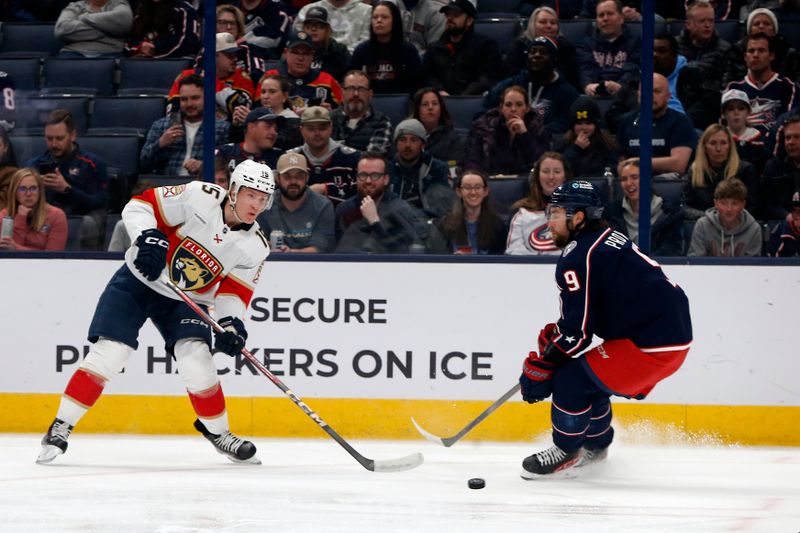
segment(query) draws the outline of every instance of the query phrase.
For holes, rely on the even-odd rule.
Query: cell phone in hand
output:
[[[180,112],[174,112],[169,114],[169,126],[182,125],[182,117]]]

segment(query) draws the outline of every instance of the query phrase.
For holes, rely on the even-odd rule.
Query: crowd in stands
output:
[[[641,127],[651,132],[653,178],[649,209],[652,253],[665,256],[797,256],[800,252],[800,29],[800,0],[655,1],[652,124],[641,122],[642,3],[628,0],[518,0],[515,11],[498,12],[495,0],[221,0],[216,6],[215,73],[204,72],[202,3],[184,0],[7,1],[0,4],[0,210],[14,221],[13,236],[0,238],[0,250],[122,250],[130,243],[118,215],[130,195],[144,188],[203,179],[203,137],[212,134],[216,148],[214,180],[225,185],[232,168],[247,158],[268,164],[275,171],[278,190],[273,206],[259,221],[279,252],[498,254],[535,255],[559,253],[549,236],[545,213],[551,191],[572,177],[590,179],[606,200],[605,217],[608,224],[639,243]],[[214,132],[203,132],[203,108],[215,107]],[[204,101],[203,79],[215,76],[215,101]]]

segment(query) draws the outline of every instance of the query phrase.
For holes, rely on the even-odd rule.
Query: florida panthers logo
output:
[[[188,237],[177,247],[173,256],[170,267],[170,279],[179,287],[188,291],[197,291],[209,287],[214,281],[222,270],[222,266],[216,258],[202,246]]]

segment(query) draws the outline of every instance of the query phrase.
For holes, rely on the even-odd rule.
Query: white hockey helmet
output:
[[[268,165],[256,162],[248,159],[243,161],[236,166],[231,174],[229,185],[229,194],[231,206],[235,206],[237,196],[241,187],[248,187],[268,194],[269,196],[265,210],[270,208],[272,204],[276,186],[273,172]]]

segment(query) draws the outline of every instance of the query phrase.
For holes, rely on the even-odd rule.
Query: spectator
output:
[[[422,56],[430,45],[440,39],[445,27],[445,18],[440,9],[446,2],[442,0],[400,0],[396,3],[401,12],[401,17],[405,38],[417,48],[418,53]]]
[[[578,93],[555,69],[558,56],[558,46],[555,40],[549,37],[536,37],[529,46],[527,68],[523,71],[498,83],[488,94],[485,101],[486,109],[498,106],[501,93],[508,87],[515,85],[526,87],[530,98],[530,107],[543,117],[544,126],[552,135],[563,134],[569,127],[568,111],[574,100],[578,97]]]
[[[463,160],[465,149],[465,138],[457,134],[453,127],[453,123],[443,98],[432,86],[418,90],[412,98],[410,115],[421,122],[425,128],[428,138],[424,149],[435,158],[448,162],[449,168],[454,168],[457,162]]]
[[[371,17],[370,35],[368,40],[357,45],[353,53],[351,68],[355,70],[363,70],[369,78],[373,91],[379,94],[413,93],[418,87],[418,80],[422,62],[415,47],[404,39],[401,15],[397,6],[393,1],[381,0],[374,4]]]
[[[688,117],[667,107],[670,96],[667,79],[661,74],[653,73],[653,81],[652,114],[653,118],[652,131],[652,169],[655,174],[674,172],[682,174],[686,171],[696,140],[696,133]],[[617,136],[622,157],[626,158],[639,156],[639,142],[640,118],[638,109],[621,116]]]
[[[255,55],[264,58],[278,58],[284,46],[289,29],[291,19],[283,2],[276,0],[236,0],[229,2],[240,9],[244,16],[245,30],[241,39],[251,46]]]
[[[370,5],[359,0],[321,0],[305,5],[299,12],[293,25],[296,31],[301,31],[308,12],[315,7],[323,7],[328,12],[333,38],[344,45],[352,52],[357,44],[369,38],[370,17],[372,9]]]
[[[458,199],[444,217],[437,224],[446,240],[449,251],[454,254],[487,255],[502,255],[505,248],[506,224],[493,208],[487,175],[479,171],[467,170],[455,181],[455,188]]]
[[[0,206],[4,207],[7,203],[10,188],[10,184],[13,176],[19,168],[12,166],[4,166],[0,168]]]
[[[428,135],[421,122],[415,119],[406,119],[398,124],[393,135],[395,155],[389,162],[388,172],[392,191],[400,198],[430,217],[437,218],[449,211],[455,198],[449,184],[449,168],[446,162],[436,159],[424,150]]]
[[[792,193],[791,202],[791,210],[787,218],[774,227],[771,232],[767,255],[773,257],[795,257],[800,256],[800,189]]]
[[[338,205],[335,211],[336,229],[338,244],[335,252],[344,253],[405,253],[424,250],[424,243],[429,236],[430,231],[422,215],[407,203],[396,196],[389,186],[389,179],[385,157],[379,154],[366,153],[358,160],[357,173],[357,193]]]
[[[689,170],[685,194],[686,218],[694,220],[700,218],[709,208],[713,207],[714,193],[718,184],[726,179],[737,177],[747,186],[747,207],[752,213],[756,213],[758,202],[758,190],[756,170],[751,164],[740,159],[729,130],[718,124],[712,124],[704,132],[697,145],[695,160]]]
[[[721,123],[727,127],[736,146],[739,158],[750,163],[755,167],[757,176],[762,173],[767,157],[763,133],[757,129],[748,125],[747,119],[751,111],[749,97],[742,91],[732,89],[724,92],[721,100],[722,118]]]
[[[171,57],[195,57],[201,48],[198,14],[186,0],[140,0],[132,25],[131,38],[125,46],[125,52],[128,56],[156,59]]]
[[[334,213],[331,202],[308,188],[309,173],[306,158],[301,154],[289,152],[281,156],[277,162],[278,190],[272,207],[260,214],[257,220],[265,234],[270,235],[274,231],[283,231],[283,244],[277,247],[271,247],[271,251],[309,253],[330,252],[335,244]]]
[[[602,124],[599,107],[595,101],[584,95],[574,101],[568,113],[568,118],[571,124],[568,130],[556,145],[556,150],[562,154],[569,161],[575,175],[581,177],[602,176],[606,170],[613,170],[616,166],[619,158],[616,142],[607,130],[602,129]]]
[[[783,35],[779,33],[778,19],[770,9],[760,8],[750,11],[746,21],[746,36],[732,45],[728,52],[725,62],[725,71],[723,77],[723,84],[727,85],[733,82],[741,80],[747,75],[749,67],[746,60],[747,50],[749,46],[749,40],[751,36],[762,34],[770,38],[770,51],[773,55],[770,59],[770,69],[791,80],[797,79],[800,74],[798,52]]]
[[[13,129],[15,124],[17,108],[16,103],[16,89],[14,81],[11,75],[7,71],[0,70],[0,92],[3,97],[0,106],[0,135],[5,136],[7,132]],[[0,153],[0,161],[2,161],[2,153]]]
[[[377,152],[386,155],[390,151],[391,143],[391,121],[384,113],[374,110],[371,104],[373,94],[367,74],[358,70],[354,70],[347,73],[343,80],[344,84],[343,90],[344,98],[343,105],[331,113],[333,128],[332,137],[346,145],[361,151]]]
[[[24,166],[34,169],[41,175],[46,191],[46,202],[64,211],[67,216],[74,215],[83,217],[80,241],[82,249],[94,251],[98,247],[105,218],[108,195],[107,189],[109,180],[105,162],[95,154],[82,150],[77,143],[77,133],[72,116],[67,110],[55,109],[49,116],[45,123],[45,138],[47,149],[43,154],[26,162]]]
[[[311,36],[314,50],[314,58],[311,68],[327,72],[337,80],[342,80],[350,65],[352,57],[350,52],[346,46],[332,38],[332,32],[328,17],[328,12],[324,7],[316,6],[308,10],[303,25],[303,30]]]
[[[789,79],[784,77],[773,71],[770,64],[774,57],[772,39],[763,34],[756,34],[748,37],[745,55],[745,62],[747,66],[747,76],[740,80],[731,82],[727,85],[726,90],[735,89],[745,92],[749,97],[751,104],[751,111],[748,119],[748,123],[766,135],[775,126],[777,118],[784,113],[794,109],[797,103],[795,99],[796,85]]]
[[[720,38],[715,28],[714,6],[706,0],[694,0],[686,9],[685,29],[678,39],[678,53],[686,58],[687,64],[683,69],[680,95],[686,111],[695,127],[702,129],[717,121],[716,110],[720,99],[726,59],[731,47],[730,43]]]
[[[192,73],[179,81],[179,103],[180,111],[154,121],[149,130],[140,154],[140,170],[145,173],[199,177],[202,169],[203,125],[203,77]],[[225,120],[215,120],[215,145],[221,145],[227,141],[229,125]]]
[[[308,33],[301,31],[290,37],[278,68],[272,69],[265,73],[265,77],[278,74],[289,81],[291,88],[290,96],[293,108],[299,115],[304,108],[316,105],[323,105],[330,108],[336,107],[342,102],[342,91],[338,81],[328,73],[311,67],[314,57],[313,41]],[[257,99],[261,94],[257,93]]]
[[[246,31],[244,14],[238,7],[229,4],[217,5],[216,12],[216,33],[228,33],[232,35],[238,47],[237,60],[236,66],[240,68],[250,76],[251,80],[259,80],[265,69],[265,62],[261,55],[263,51],[247,42],[245,38]],[[202,51],[198,58],[198,64],[202,59]],[[203,67],[200,63],[195,67]]]
[[[654,40],[654,71],[663,75],[667,78],[670,92],[670,98],[668,106],[677,111],[685,114],[684,106],[678,96],[679,82],[680,73],[687,63],[686,57],[679,55],[677,39],[670,34],[665,32],[656,36]]]
[[[468,0],[451,0],[441,10],[445,15],[445,29],[439,41],[430,44],[423,61],[424,75],[427,79],[426,85],[432,86],[446,95],[481,95],[502,77],[502,61],[496,41],[475,32],[474,23],[477,11],[474,5]]]
[[[276,114],[284,118],[284,122],[279,129],[275,147],[284,151],[301,145],[304,141],[299,129],[300,123],[300,117],[292,109],[290,96],[291,86],[289,81],[277,74],[263,77],[257,90],[260,94],[260,105],[270,109]],[[250,109],[244,109],[242,113],[244,118]]]
[[[320,106],[315,106],[306,109],[302,115],[300,130],[305,142],[300,146],[291,150],[291,152],[303,154],[309,162],[311,171],[309,181],[311,190],[322,195],[328,196],[333,203],[337,204],[342,202],[356,193],[356,169],[360,155],[358,151],[339,142],[331,139],[332,131],[331,115],[328,109]]]
[[[524,33],[515,39],[506,51],[503,57],[504,69],[509,76],[513,76],[528,67],[528,53],[533,40],[538,37],[549,37],[557,43],[558,55],[556,65],[559,74],[576,89],[580,89],[576,51],[575,46],[560,33],[558,16],[553,8],[545,6],[540,6],[534,10],[529,19]]]
[[[70,3],[61,13],[55,25],[55,37],[65,45],[60,52],[62,56],[79,57],[122,57],[125,43],[130,33],[133,21],[133,14],[126,0],[79,0]]]
[[[0,169],[9,166],[16,166],[16,158],[13,147],[5,130],[1,125],[0,127]],[[0,205],[2,205],[1,201]]]
[[[490,174],[518,174],[527,173],[533,163],[550,145],[550,136],[543,126],[541,117],[530,106],[527,91],[519,86],[511,86],[503,91],[500,106],[489,110],[473,123],[469,135],[463,169],[478,169]]]
[[[640,199],[640,164],[638,158],[631,158],[621,162],[618,167],[619,183],[623,193],[623,197],[612,202],[603,212],[612,227],[626,236],[637,245],[640,243],[639,225]],[[650,211],[650,220],[651,254],[657,256],[675,256],[683,254],[683,242],[682,227],[684,215],[680,197],[674,198],[662,198],[651,190]]]
[[[215,43],[216,54],[215,89],[216,116],[230,122],[235,121],[237,107],[247,107],[251,105],[255,92],[254,84],[248,72],[238,65],[237,59],[240,48],[231,33],[217,33]],[[168,112],[173,112],[178,106],[180,81],[188,76],[202,73],[202,66],[184,70],[177,76],[168,94]]]
[[[567,160],[562,154],[548,151],[544,153],[534,165],[531,172],[529,195],[513,203],[510,210],[515,211],[511,221],[506,244],[505,255],[560,255],[561,251],[553,242],[546,215],[546,208],[550,201],[550,196],[558,186],[573,179],[573,174]]]
[[[602,0],[597,3],[595,23],[597,28],[595,34],[587,37],[577,45],[577,54],[580,71],[580,82],[584,92],[590,96],[614,96],[627,80],[637,75],[640,65],[641,38],[633,34],[624,24],[622,6],[619,0]]]
[[[250,111],[244,123],[245,132],[244,139],[241,143],[230,143],[222,145],[217,148],[217,156],[228,162],[228,168],[235,168],[238,164],[247,159],[265,164],[271,168],[275,168],[279,157],[283,152],[275,147],[279,130],[284,121],[283,117],[276,114],[269,108],[259,107]]]
[[[769,160],[765,166],[761,184],[761,198],[762,202],[761,217],[767,220],[783,220],[792,209],[788,202],[794,191],[800,188],[800,116],[792,116],[786,120],[777,142],[782,149],[781,154]]]
[[[14,172],[11,178],[8,197],[0,213],[0,219],[7,217],[14,218],[13,236],[0,238],[0,250],[45,250],[52,251],[65,249],[68,230],[67,220],[64,211],[48,203],[45,199],[45,187],[41,174],[30,168],[23,168]]]
[[[714,207],[707,210],[702,218],[698,220],[694,228],[688,253],[689,256],[739,257],[748,256],[752,257],[761,255],[762,241],[761,227],[745,208],[745,202],[747,198],[747,190],[743,182],[735,177],[721,181],[716,187],[714,194]]]

